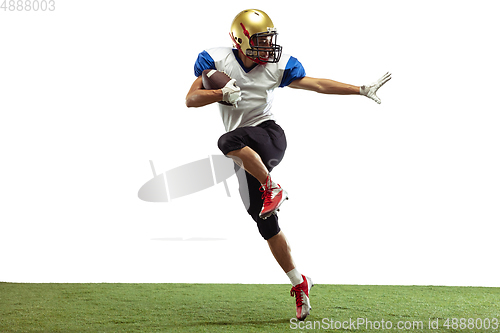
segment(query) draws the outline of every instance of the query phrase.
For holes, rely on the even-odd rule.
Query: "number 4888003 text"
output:
[[[0,6],[0,10],[13,12],[14,11],[22,12],[39,11],[55,11],[55,0],[4,0]]]

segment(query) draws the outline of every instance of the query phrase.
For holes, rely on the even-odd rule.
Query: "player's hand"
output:
[[[369,85],[364,85],[360,87],[360,94],[368,97],[372,99],[378,103],[380,105],[381,101],[376,94],[376,93],[381,86],[391,79],[391,73],[388,72],[376,82],[373,83]]]
[[[237,86],[235,84],[235,79],[231,79],[222,89],[223,97],[223,101],[231,104],[236,107],[237,107],[237,102],[241,100],[241,89]]]

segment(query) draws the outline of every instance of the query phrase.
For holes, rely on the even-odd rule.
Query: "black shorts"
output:
[[[273,120],[269,120],[253,127],[240,127],[221,136],[218,142],[219,149],[226,155],[230,152],[248,146],[257,152],[268,169],[269,173],[282,160],[287,146],[286,137],[282,128]]]
[[[273,120],[269,120],[254,127],[246,127],[238,128],[221,136],[218,142],[219,149],[226,155],[230,152],[247,146],[251,148],[259,155],[266,166],[269,172],[280,163],[284,156],[287,145],[285,133],[281,127]],[[280,229],[277,215],[272,215],[265,220],[258,217],[263,205],[262,193],[260,189],[261,184],[257,179],[248,173],[237,172],[238,180],[240,184],[240,195],[246,208],[248,207],[247,211],[257,223],[260,234],[267,240],[279,233]],[[240,169],[235,163],[235,170]],[[242,182],[245,182],[247,186],[242,186]]]

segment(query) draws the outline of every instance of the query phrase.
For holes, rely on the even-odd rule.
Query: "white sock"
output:
[[[287,273],[286,273],[290,280],[293,286],[295,286],[302,283],[303,281],[302,275],[299,272],[296,268],[295,268]]]

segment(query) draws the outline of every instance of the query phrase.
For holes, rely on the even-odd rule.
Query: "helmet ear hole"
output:
[[[241,38],[237,38],[237,41],[240,45],[242,43],[242,39]]]

